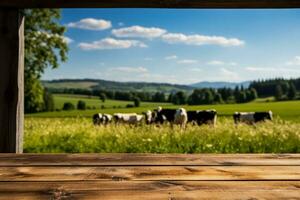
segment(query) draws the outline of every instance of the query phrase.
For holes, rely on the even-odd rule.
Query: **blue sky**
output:
[[[166,82],[170,83],[187,84],[203,81],[228,81],[235,82],[265,78],[283,77],[287,78],[294,77],[300,77],[300,9],[288,10],[182,10],[150,9],[63,9],[61,23],[69,28],[65,35],[68,39],[70,49],[68,62],[64,63],[57,69],[47,69],[42,79],[79,78],[89,78],[124,81]]]

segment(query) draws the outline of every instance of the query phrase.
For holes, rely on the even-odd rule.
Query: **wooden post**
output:
[[[8,8],[0,8],[0,153],[22,153],[23,133],[24,103],[24,83],[23,79],[24,71],[24,19],[18,9]]]

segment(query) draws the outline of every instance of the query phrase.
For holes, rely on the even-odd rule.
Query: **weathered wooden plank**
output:
[[[0,154],[0,166],[220,166],[218,165],[227,166],[244,166],[249,165],[254,166],[258,165],[265,166],[271,165],[284,166],[300,166],[300,154]]]
[[[190,181],[205,180],[209,181],[214,180],[293,180],[300,180],[300,166],[199,166],[176,166],[168,166],[160,167],[158,166],[142,167],[143,166],[135,167],[122,166],[124,167],[0,167],[0,181],[61,181],[110,180],[114,181],[127,180],[144,180],[148,181],[155,180],[175,180]]]
[[[43,8],[60,8],[58,7],[67,8],[78,8],[82,7],[89,8],[91,7],[96,8],[299,8],[300,4],[299,0],[137,0],[83,0],[61,0],[57,1],[51,0],[0,0],[0,7],[14,7],[23,8],[25,7],[34,8],[38,7]]]
[[[87,181],[83,182],[30,182],[26,183],[22,182],[0,182],[0,199],[73,199],[129,199],[133,200],[148,199],[235,199],[299,199],[300,195],[300,181],[288,181],[284,182],[268,181],[269,182],[261,181],[247,181],[241,182],[229,181],[225,182],[211,181],[190,181],[186,182],[178,181],[151,181],[147,182],[143,181],[135,181],[137,182],[127,181],[116,182],[108,181]]]
[[[0,153],[22,153],[23,133],[23,117],[24,113],[23,106],[23,100],[24,92],[23,88],[24,54],[24,19],[19,13],[18,9],[7,9],[0,8],[0,81]]]

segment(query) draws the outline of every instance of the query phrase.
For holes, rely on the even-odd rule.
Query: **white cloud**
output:
[[[207,62],[208,65],[220,65],[218,66],[224,65],[231,66],[235,66],[238,64],[234,62],[227,62],[229,63],[217,60],[214,60],[212,61]]]
[[[112,34],[117,37],[131,37],[148,38],[154,38],[159,37],[165,33],[166,33],[166,30],[160,28],[152,27],[133,26],[129,27],[128,27],[117,29],[112,30]]]
[[[79,46],[82,50],[95,50],[114,49],[125,49],[133,47],[137,47],[144,48],[148,46],[142,42],[135,40],[119,40],[111,38],[104,38],[104,39],[90,43],[80,43]]]
[[[247,71],[254,72],[276,72],[274,73],[278,72],[279,73],[278,75],[282,74],[283,73],[291,73],[296,72],[294,73],[300,72],[300,69],[287,68],[283,67],[247,67],[245,68]]]
[[[225,63],[221,61],[215,60],[207,62],[208,65],[224,65]]]
[[[198,62],[197,60],[187,59],[182,59],[184,60],[180,60],[176,63],[181,64],[194,64]]]
[[[169,55],[171,56],[167,56],[166,55],[165,60],[174,60],[178,58],[176,55]]]
[[[144,67],[117,67],[115,68],[111,68],[110,71],[122,72],[129,73],[147,73],[148,71],[148,69]]]
[[[245,44],[245,42],[236,38],[226,38],[222,36],[208,36],[196,34],[192,35],[187,35],[180,33],[167,33],[162,36],[163,41],[164,41],[171,44],[182,44],[199,46],[204,45],[217,45],[226,47],[231,46],[241,46]]]
[[[239,73],[237,73],[226,68],[220,68],[221,76],[223,80],[230,81],[237,81],[241,80],[241,79],[238,74]]]
[[[300,65],[300,56],[296,56],[290,61],[286,62],[286,65],[290,66],[293,65],[297,66]]]
[[[81,19],[80,21],[76,22],[72,22],[68,24],[67,23],[67,27],[72,28],[76,28],[90,30],[98,30],[96,31],[108,29],[112,27],[111,22],[106,20],[100,19],[88,18],[84,18],[86,19]]]
[[[74,40],[66,36],[63,36],[63,41],[68,44],[72,43],[73,41],[74,43]]]

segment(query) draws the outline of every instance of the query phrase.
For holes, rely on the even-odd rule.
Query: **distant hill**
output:
[[[158,92],[156,91],[168,93],[179,91],[191,92],[194,88],[191,86],[175,84],[161,83],[136,82],[122,82],[112,81],[97,79],[58,79],[60,80],[42,81],[42,84],[46,87],[52,89],[89,89],[87,90],[100,89],[114,91],[135,91],[154,92]]]
[[[251,83],[250,81],[240,82],[234,83],[236,82],[210,82],[204,81],[206,82],[200,82],[189,85],[190,87],[199,88],[225,88],[223,87],[230,88],[235,88],[237,86],[241,86],[241,85],[245,88],[247,88],[250,84]]]

